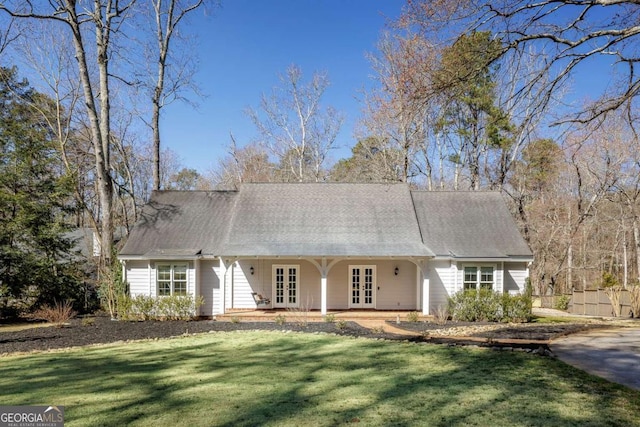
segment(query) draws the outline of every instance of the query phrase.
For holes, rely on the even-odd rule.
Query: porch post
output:
[[[423,277],[422,292],[422,315],[429,315],[430,313],[429,307],[430,303],[430,283],[428,275],[427,261],[421,261],[421,268]]]
[[[327,313],[327,262],[325,258],[322,259],[321,278],[321,315],[326,315]]]
[[[225,314],[225,293],[227,270],[224,260],[220,256],[219,260],[220,268],[220,274],[221,276],[219,282],[219,299],[218,303],[219,309],[218,307],[219,314]]]
[[[323,274],[321,280],[321,314],[326,316],[327,312],[327,279],[326,274]]]
[[[429,297],[429,278],[425,275],[423,279],[422,301],[422,314],[425,315],[429,315],[429,302],[430,304]]]

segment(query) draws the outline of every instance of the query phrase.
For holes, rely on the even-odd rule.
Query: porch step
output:
[[[321,315],[319,311],[303,312],[293,312],[285,310],[238,310],[228,312],[222,315],[215,315],[216,320],[229,321],[236,319],[244,321],[273,321],[278,316],[284,316],[291,319],[296,318],[303,318],[310,322],[323,322],[325,316]],[[367,311],[340,311],[338,312],[329,312],[328,315],[333,315],[336,320],[355,321],[385,321],[406,320],[408,314],[412,311],[395,311],[391,312],[379,311],[375,312]],[[424,316],[420,315],[418,321],[431,320],[432,316]]]

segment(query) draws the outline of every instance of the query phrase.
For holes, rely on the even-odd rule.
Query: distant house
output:
[[[502,292],[523,292],[533,254],[520,234],[500,194],[493,192],[438,192],[412,191],[406,184],[243,184],[238,191],[163,191],[154,193],[119,255],[131,294],[158,296],[187,294],[205,297],[199,315],[208,316],[239,308],[291,308],[318,309],[324,314],[332,310],[364,309],[385,310],[418,310],[425,314],[447,304],[447,297],[462,289],[486,287]]]

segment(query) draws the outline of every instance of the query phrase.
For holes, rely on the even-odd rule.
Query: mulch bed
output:
[[[604,325],[596,324],[574,323],[544,324],[527,323],[519,324],[499,324],[487,322],[462,322],[448,321],[445,325],[440,325],[430,322],[402,322],[398,324],[393,323],[396,327],[419,334],[437,336],[441,331],[446,330],[457,329],[457,335],[463,335],[467,337],[482,338],[497,340],[517,340],[548,341],[559,337],[584,331],[591,329],[604,327]],[[491,327],[486,330],[481,329],[483,326]],[[464,333],[465,329],[468,329],[469,333]]]
[[[305,325],[291,321],[280,326],[274,322],[237,322],[208,320],[190,321],[147,321],[143,322],[113,321],[107,316],[96,316],[90,325],[77,318],[64,327],[37,327],[11,332],[0,332],[0,355],[19,352],[39,351],[62,348],[136,340],[165,338],[189,334],[217,331],[258,330],[271,330],[316,333],[330,333],[347,336],[392,340],[404,340],[454,345],[511,346],[526,348],[536,348],[541,345],[535,341],[546,341],[561,336],[600,326],[584,324],[547,324],[541,325],[531,324],[515,325],[505,324],[503,328],[496,324],[482,323],[448,322],[445,326],[429,322],[388,322],[394,326],[415,333],[414,337],[369,329],[354,322],[348,322],[340,329],[335,323],[317,322],[309,322]],[[435,332],[439,330],[452,330],[457,327],[457,336],[447,336]],[[531,344],[524,343],[517,344],[499,343],[498,340],[530,340]],[[482,330],[482,325],[489,325],[491,330]],[[463,337],[475,338],[469,340]]]
[[[31,328],[13,332],[0,332],[0,355],[10,353],[52,349],[135,340],[165,338],[189,334],[213,331],[262,330],[283,330],[305,332],[320,332],[351,336],[359,336],[384,339],[403,340],[406,336],[374,331],[363,327],[353,322],[346,322],[345,328],[339,329],[335,324],[323,322],[310,322],[305,325],[298,323],[286,323],[280,326],[274,322],[238,322],[205,320],[193,321],[147,321],[143,322],[113,321],[107,316],[96,316],[92,324],[85,324],[79,319],[74,319],[67,325],[63,327],[48,326]]]

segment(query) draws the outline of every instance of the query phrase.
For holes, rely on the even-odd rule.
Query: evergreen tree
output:
[[[77,299],[78,284],[74,276],[74,259],[71,253],[73,243],[63,236],[70,228],[63,222],[71,192],[71,182],[64,174],[46,121],[41,113],[53,101],[31,89],[26,80],[18,81],[16,69],[0,67],[0,317],[13,315],[44,303],[52,304],[56,301]]]
[[[497,69],[496,61],[501,51],[501,41],[492,38],[490,32],[474,32],[469,34],[463,34],[455,43],[444,50],[441,61],[441,65],[434,77],[434,85],[436,89],[446,95],[447,105],[442,126],[457,135],[460,141],[461,150],[469,169],[470,189],[478,190],[481,186],[481,159],[491,148],[505,152],[513,142],[510,134],[512,126],[506,113],[496,105],[497,101],[495,76]],[[461,162],[460,157],[456,161]]]

